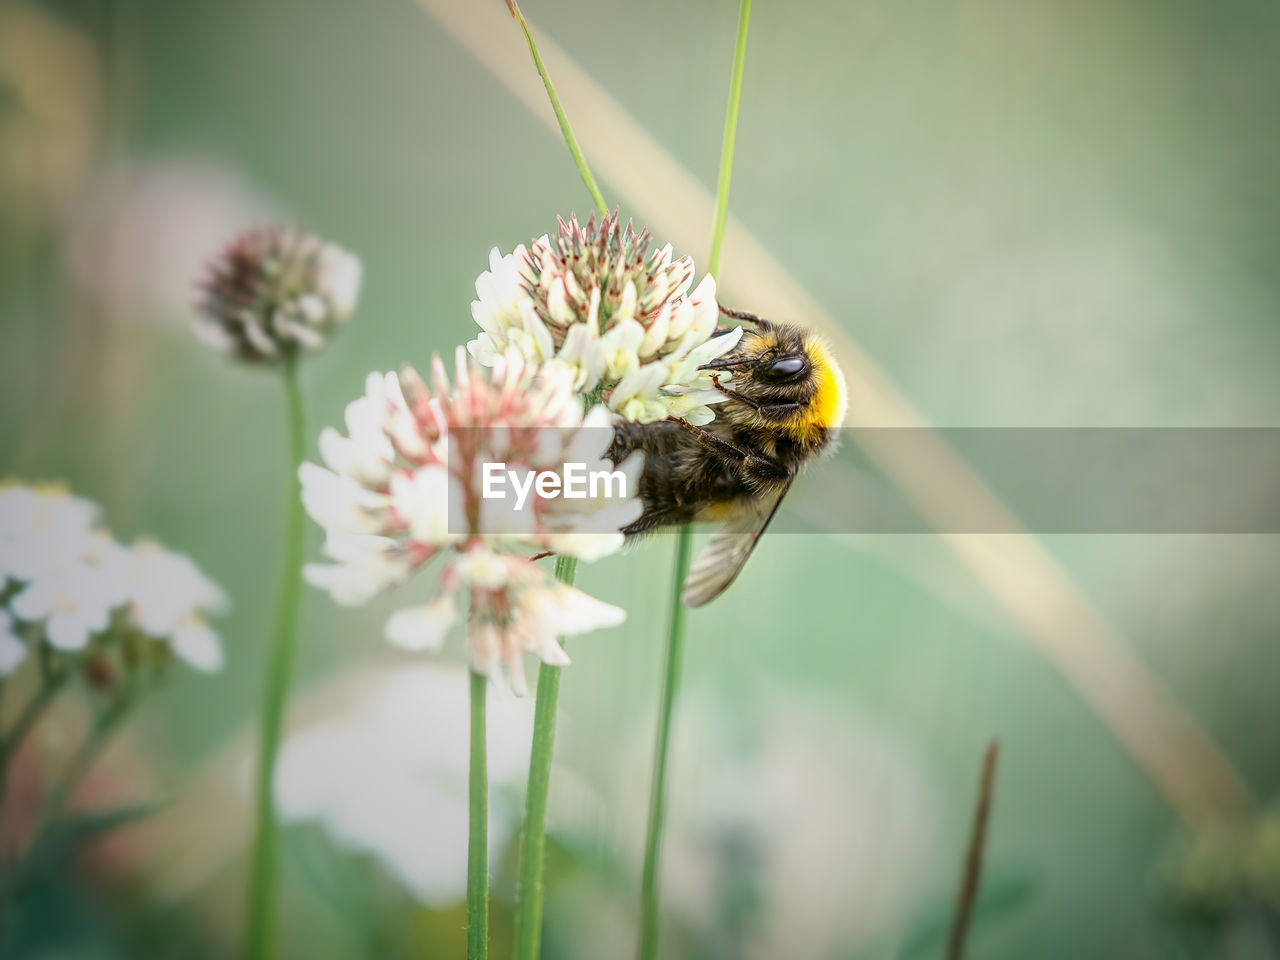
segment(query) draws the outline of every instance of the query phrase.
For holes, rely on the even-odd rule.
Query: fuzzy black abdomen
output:
[[[639,494],[643,507],[641,516],[623,529],[623,533],[631,536],[662,527],[692,522],[709,507],[732,502],[751,493],[735,465],[724,463],[709,455],[687,428],[669,420],[650,424],[622,423],[616,425],[614,439],[606,456],[616,465],[638,449],[644,453],[644,462],[639,479]]]

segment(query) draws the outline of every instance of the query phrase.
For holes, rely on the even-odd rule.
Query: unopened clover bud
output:
[[[251,364],[274,364],[302,353],[319,350],[355,310],[363,271],[359,258],[342,248],[296,228],[274,225],[245,231],[230,242],[210,264],[208,274],[200,283],[199,314],[193,327],[201,342]]]

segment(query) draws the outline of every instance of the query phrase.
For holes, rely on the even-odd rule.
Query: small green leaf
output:
[[[46,877],[56,872],[85,846],[120,828],[133,824],[158,812],[163,804],[147,803],[82,814],[55,822],[47,827],[39,836],[20,865],[19,887],[34,879]]]

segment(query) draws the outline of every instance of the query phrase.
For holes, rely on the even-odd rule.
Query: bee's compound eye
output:
[[[772,362],[767,368],[766,372],[770,379],[784,380],[796,376],[804,369],[805,363],[804,358],[797,356],[787,356]]]

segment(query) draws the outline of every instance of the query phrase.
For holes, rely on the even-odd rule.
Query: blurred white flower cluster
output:
[[[519,474],[564,471],[566,463],[584,463],[588,469],[616,469],[602,458],[612,436],[609,412],[600,406],[584,414],[570,371],[563,365],[537,365],[513,347],[482,368],[457,350],[453,383],[439,357],[433,359],[430,388],[413,369],[369,376],[365,395],[347,406],[347,436],[326,428],[319,441],[326,467],[305,463],[300,471],[304,506],[326,532],[325,552],[334,563],[308,565],[304,576],[342,604],[360,604],[402,581],[442,553],[447,557],[438,575],[438,592],[429,603],[400,610],[387,621],[387,639],[410,650],[436,648],[457,619],[460,595],[467,597],[469,652],[472,669],[498,681],[505,665],[516,693],[527,692],[521,659],[527,651],[557,666],[569,662],[556,638],[621,623],[625,612],[558,581],[528,556],[534,550],[593,560],[617,551],[624,540],[618,529],[639,515],[640,505],[634,496],[567,500],[537,495],[523,511],[483,496],[482,465],[499,462]],[[637,458],[620,466],[632,494],[640,464]]]
[[[670,244],[648,255],[649,231],[637,234],[615,214],[580,225],[574,216],[566,223],[562,218],[554,241],[544,236],[503,257],[495,247],[490,254],[490,269],[478,277],[472,315],[483,331],[467,348],[482,364],[491,365],[512,346],[532,361],[567,366],[577,392],[588,395],[599,388],[607,408],[628,421],[647,422],[679,416],[699,425],[714,419],[709,406],[726,398],[714,388],[712,374],[698,368],[732,349],[741,337],[740,326],[713,338],[719,313],[713,276],[707,275],[690,294],[695,265],[688,255],[673,261]]]
[[[324,706],[312,720],[292,728],[283,746],[275,783],[282,820],[319,823],[340,848],[370,854],[419,901],[439,910],[449,909],[465,897],[468,811],[468,745],[465,737],[439,736],[424,751],[421,731],[447,731],[467,728],[469,693],[463,669],[457,665],[415,662],[344,677],[326,690]],[[492,794],[489,806],[490,868],[497,872],[508,844],[519,828],[533,722],[533,704],[527,700],[494,698],[487,707],[487,771]],[[586,789],[569,769],[557,768],[553,781],[556,790],[574,800]],[[553,803],[551,817],[564,816]],[[425,819],[433,829],[420,829]]]
[[[195,319],[194,330],[203,343],[247,362],[276,363],[301,351],[317,351],[354,312],[362,278],[362,266],[358,257],[340,247],[298,229],[273,225],[241,233],[214,259],[201,286],[200,315]]]
[[[168,650],[196,670],[217,671],[223,663],[221,642],[205,618],[227,606],[224,594],[189,558],[147,540],[125,547],[98,525],[99,513],[97,506],[56,487],[0,486],[0,676],[11,674],[41,643],[58,652],[79,653],[97,643],[125,637]]]

